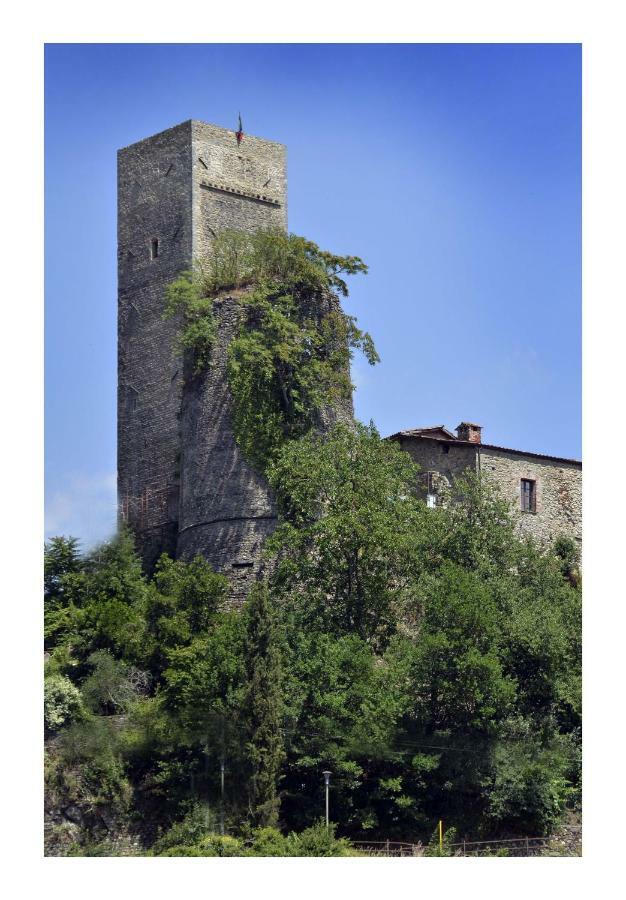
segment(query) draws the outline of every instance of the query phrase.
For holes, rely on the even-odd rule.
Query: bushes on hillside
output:
[[[161,855],[184,847],[189,855],[331,855],[348,850],[316,825],[324,806],[323,770],[331,770],[331,817],[351,839],[428,841],[439,818],[472,837],[548,832],[580,794],[580,587],[572,580],[569,550],[561,541],[555,552],[517,541],[505,504],[474,476],[455,484],[453,505],[430,509],[416,496],[414,464],[371,428],[336,428],[330,435],[293,441],[272,463],[270,473],[283,517],[268,549],[277,555],[273,578],[256,590],[243,610],[224,609],[226,581],[200,559],[187,563],[162,558],[152,578],[143,574],[127,533],[83,558],[75,556],[75,542],[58,540],[46,551],[46,608],[48,651],[45,716],[48,734],[54,734],[54,762],[48,782],[48,798],[78,807],[91,844],[98,843],[108,805],[118,822],[129,813],[149,844]],[[222,816],[230,842],[214,838]]]

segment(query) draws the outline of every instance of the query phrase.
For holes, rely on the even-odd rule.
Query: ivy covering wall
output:
[[[371,365],[379,361],[371,336],[359,328],[355,318],[343,312],[338,298],[349,294],[345,276],[368,272],[366,264],[358,257],[331,254],[305,238],[278,230],[265,230],[250,234],[227,230],[216,235],[209,257],[181,276],[168,289],[165,316],[181,316],[180,348],[186,353],[189,378],[200,375],[211,363],[211,348],[216,337],[212,299],[227,291],[237,295],[242,309],[241,326],[228,350],[228,379],[233,398],[233,424],[236,440],[249,462],[262,472],[285,441],[300,437],[316,425],[322,410],[350,399],[353,390],[349,367],[354,350],[361,350]]]

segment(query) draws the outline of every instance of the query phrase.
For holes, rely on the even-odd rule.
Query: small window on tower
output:
[[[159,240],[155,238],[151,242],[151,259],[153,260],[157,258],[159,254]]]
[[[521,508],[523,512],[536,513],[536,481],[528,479],[521,479]]]

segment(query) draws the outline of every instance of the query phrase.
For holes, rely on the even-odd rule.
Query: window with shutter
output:
[[[523,512],[536,513],[536,481],[529,479],[521,479],[521,508]]]

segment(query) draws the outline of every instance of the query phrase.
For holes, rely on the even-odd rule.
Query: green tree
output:
[[[49,651],[68,638],[71,633],[72,623],[71,606],[67,593],[67,588],[82,569],[82,562],[78,549],[78,539],[71,537],[67,538],[60,536],[51,538],[44,546],[44,646]]]
[[[227,720],[235,718],[241,703],[241,695],[246,676],[245,659],[245,632],[239,612],[223,612],[215,621],[210,630],[196,636],[188,643],[168,650],[168,665],[164,673],[163,693],[167,707],[186,729],[200,733],[205,731],[204,725],[216,716]]]
[[[141,665],[146,654],[145,609],[147,586],[131,533],[123,528],[113,539],[96,547],[79,559],[76,554],[76,542],[70,538],[64,545],[64,539],[57,539],[46,549],[48,558],[45,631],[47,649],[59,650],[63,647],[72,652],[79,667],[79,674],[85,674],[87,657],[95,650],[104,649]]]
[[[292,619],[287,628],[285,679],[287,752],[283,783],[283,810],[290,827],[301,828],[311,825],[318,819],[324,803],[323,772],[326,768],[332,772],[332,818],[345,826],[359,831],[378,823],[380,811],[375,796],[379,777],[389,774],[397,757],[392,746],[396,723],[403,711],[405,698],[397,682],[389,678],[389,668],[384,660],[378,658],[370,644],[354,634],[337,635],[303,625]]]
[[[473,570],[486,580],[505,575],[515,566],[519,542],[516,535],[511,506],[491,483],[469,469],[461,476],[457,477],[443,497],[444,502],[429,519],[430,560],[434,569],[445,559],[464,568]]]
[[[278,791],[279,777],[284,756],[282,733],[283,709],[281,658],[276,614],[266,584],[259,584],[252,589],[244,610],[246,635],[247,689],[244,699],[245,718],[249,734],[248,752],[252,770],[251,793],[254,823],[258,826],[275,826],[278,821],[280,801]]]
[[[395,444],[382,440],[373,426],[349,428],[338,424],[328,435],[311,434],[286,446],[268,472],[268,478],[277,495],[282,519],[269,545],[279,558],[275,582],[278,589],[299,600],[303,616],[324,629],[352,633],[383,647],[404,612],[410,615],[419,563],[419,549],[426,507],[415,496],[417,467]]]
[[[44,598],[46,605],[52,605],[58,602],[63,593],[63,581],[66,575],[78,572],[81,567],[81,560],[78,548],[78,538],[57,536],[50,539],[46,544],[44,550]]]
[[[149,648],[145,614],[147,583],[142,571],[141,562],[135,551],[133,536],[123,528],[111,541],[103,543],[85,556],[82,572],[64,580],[68,600],[72,609],[72,626],[74,634],[70,638],[77,656],[85,667],[88,656],[96,650],[110,650],[115,656],[141,666],[144,662]]]
[[[420,728],[428,733],[445,730],[490,732],[507,713],[515,697],[515,682],[505,674],[500,657],[501,631],[498,608],[488,584],[473,571],[464,569],[453,563],[445,562],[436,576],[426,575],[420,581],[419,590],[422,613],[419,624],[419,632],[411,642],[412,656],[410,675],[415,693],[422,701],[417,710]]]
[[[163,553],[158,561],[147,593],[146,614],[147,626],[152,639],[153,654],[150,660],[150,667],[160,680],[163,671],[168,665],[170,651],[190,644],[193,640],[201,639],[209,632],[217,617],[218,611],[225,598],[228,585],[227,577],[215,573],[206,561],[198,556],[188,563],[173,560]]]
[[[554,540],[553,549],[555,554],[560,563],[561,571],[563,575],[573,587],[579,587],[581,582],[580,565],[580,550],[573,538],[565,535],[560,535]]]
[[[313,827],[324,805],[322,770],[331,769],[331,815],[351,837],[428,840],[439,818],[469,834],[492,838],[503,832],[546,832],[554,827],[566,805],[580,802],[580,586],[571,576],[572,547],[563,541],[548,549],[517,538],[509,508],[480,478],[470,475],[453,483],[447,505],[430,510],[415,496],[416,468],[394,443],[382,441],[373,428],[339,426],[325,436],[313,433],[283,446],[268,469],[282,518],[267,550],[275,555],[272,579],[255,590],[242,611],[222,608],[226,582],[199,559],[187,563],[162,557],[151,579],[144,576],[127,533],[81,558],[59,539],[49,558],[46,587],[50,658],[46,666],[48,733],[59,731],[50,753],[48,791],[60,804],[77,803],[91,841],[101,839],[109,802],[120,822],[127,815],[168,828],[194,809],[199,830],[191,843],[174,827],[166,853],[207,854],[248,851],[214,838],[220,804],[220,761],[225,763],[225,825],[232,834],[251,837],[250,822],[277,824],[279,795],[281,822],[286,831]],[[297,837],[281,837],[271,828],[258,835],[258,852],[295,854],[303,842]]]

